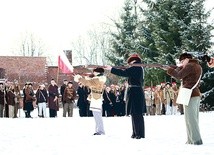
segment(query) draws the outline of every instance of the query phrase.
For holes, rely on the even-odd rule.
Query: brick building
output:
[[[3,72],[1,73],[1,78],[4,78],[11,82],[15,81],[13,80],[18,80],[21,85],[22,87],[24,83],[29,81],[30,82],[36,83],[41,82],[46,82],[47,80],[47,71],[46,58],[44,57],[33,57],[15,56],[0,56],[0,67]]]
[[[58,66],[48,66],[47,64],[46,57],[35,57],[15,56],[0,56],[0,80],[3,79],[7,79],[7,81],[12,82],[15,80],[18,80],[21,87],[22,88],[26,82],[32,82],[34,85],[34,89],[36,89],[38,85],[38,84],[43,83],[46,85],[50,84],[51,79],[55,79],[56,83],[57,82],[58,86],[61,86],[63,84],[63,80],[65,79],[73,81],[73,77],[72,74],[65,74],[61,73],[58,69]],[[90,72],[90,70],[83,68],[74,68],[74,72],[77,73],[81,73],[79,74]],[[74,86],[77,87],[77,83],[74,83]]]

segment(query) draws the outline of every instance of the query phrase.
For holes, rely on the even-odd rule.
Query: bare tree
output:
[[[25,33],[21,35],[20,40],[20,42],[18,44],[18,49],[15,49],[14,53],[17,53],[17,51],[19,55],[26,56],[43,56],[44,54],[44,44],[42,40],[34,34],[29,32],[25,32]]]
[[[84,37],[80,37],[74,42],[72,42],[73,59],[73,64],[76,65],[84,64],[85,65],[91,63],[88,58],[86,54],[86,43],[84,39],[82,38]]]
[[[72,43],[72,49],[74,57],[74,61],[78,63],[78,65],[82,64],[84,62],[88,64],[93,64],[102,65],[106,64],[106,61],[105,54],[109,48],[109,33],[106,33],[106,28],[104,27],[94,27],[93,29],[89,30],[85,38],[81,37],[75,42]]]

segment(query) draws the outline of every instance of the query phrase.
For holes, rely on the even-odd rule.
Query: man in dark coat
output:
[[[79,113],[80,117],[86,117],[87,115],[87,110],[88,102],[87,98],[88,96],[88,92],[87,87],[83,86],[81,82],[77,84],[79,84],[79,86],[77,90],[78,97],[77,104],[77,105],[79,109]]]
[[[5,102],[5,92],[3,83],[0,83],[0,116],[2,119],[3,115],[4,108]]]
[[[31,115],[31,113],[34,109],[33,105],[33,101],[35,101],[35,95],[33,90],[32,83],[28,83],[25,88],[24,90],[25,92],[24,91],[25,96],[24,107],[26,108],[24,108],[26,116],[26,118],[32,118]]]
[[[65,80],[63,80],[63,84],[60,88],[61,99],[63,107],[64,107],[64,91],[68,84],[68,82],[65,78]]]
[[[48,98],[49,114],[50,117],[57,117],[57,111],[59,110],[58,99],[59,95],[58,90],[58,86],[56,84],[54,78],[53,80],[52,78],[51,83],[48,88],[49,98]]]
[[[111,71],[111,73],[112,73],[119,76],[128,77],[128,82],[129,86],[127,96],[127,104],[128,102],[127,110],[128,116],[130,113],[132,121],[132,126],[133,132],[131,138],[137,138],[135,139],[145,138],[144,116],[143,118],[144,113],[146,113],[146,107],[144,93],[143,87],[144,75],[143,68],[138,66],[133,66],[123,70],[123,69],[112,68],[111,66],[107,66],[106,69]],[[127,59],[128,64],[141,63],[141,59],[137,54],[133,54]]]

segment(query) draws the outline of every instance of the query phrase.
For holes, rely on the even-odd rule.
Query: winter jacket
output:
[[[202,68],[197,60],[193,59],[190,59],[187,65],[183,68],[170,68],[167,70],[167,74],[174,77],[174,78],[182,80],[183,84],[183,87],[191,89],[196,83],[197,82],[199,78],[202,73]],[[199,83],[193,90],[191,97],[200,96]]]
[[[73,103],[75,99],[76,95],[76,92],[74,88],[72,87],[70,88],[67,86],[64,91],[63,98],[63,102],[68,103]]]
[[[13,105],[14,107],[15,103],[15,96],[14,91],[13,93],[10,89],[7,93],[7,104],[9,105]]]
[[[42,89],[38,89],[36,93],[37,104],[40,103],[46,102],[47,104],[48,97],[47,90],[46,89],[40,90]]]

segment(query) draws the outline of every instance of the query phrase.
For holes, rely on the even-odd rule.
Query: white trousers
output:
[[[95,121],[96,124],[95,128],[95,132],[103,135],[105,134],[103,122],[102,116],[102,112],[100,111],[92,111]]]
[[[39,116],[42,116],[42,112],[43,112],[43,116],[46,117],[46,102],[41,102],[43,103],[38,103],[39,111]]]

